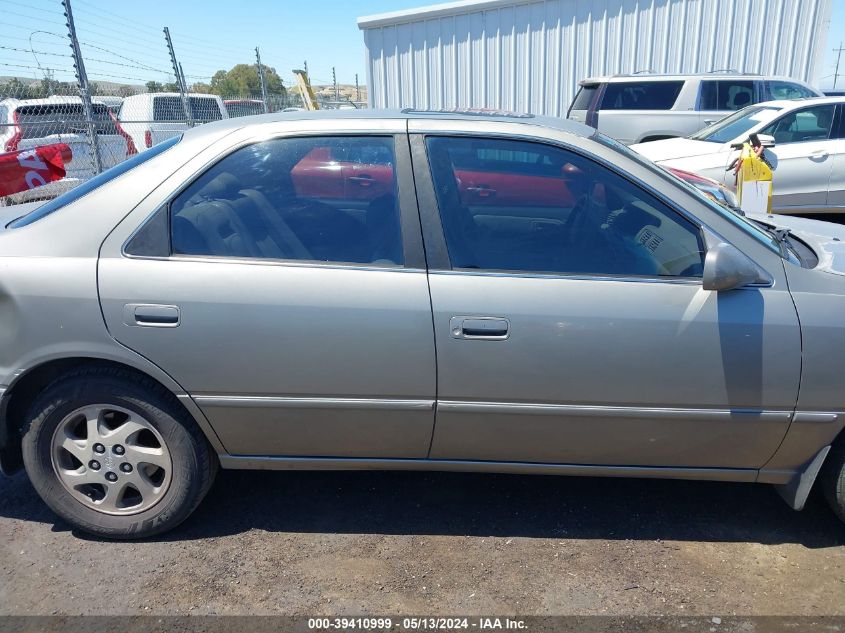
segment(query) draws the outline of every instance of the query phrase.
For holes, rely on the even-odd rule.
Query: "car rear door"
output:
[[[840,103],[837,107],[837,122],[832,138],[834,142],[832,146],[835,155],[832,168],[828,193],[827,206],[831,208],[839,209],[840,212],[845,209],[845,104]]]
[[[736,79],[703,79],[700,84],[697,110],[699,110],[701,128],[711,125],[733,112],[763,100],[760,96],[760,82],[752,80]]]
[[[168,185],[177,195],[161,196],[135,211],[104,244],[98,272],[103,313],[110,332],[121,343],[150,359],[173,377],[199,405],[229,453],[244,456],[348,458],[424,458],[429,450],[434,415],[435,367],[430,305],[406,136],[394,129],[377,134],[340,132],[268,139],[264,136],[225,153],[194,180],[198,168],[209,163],[207,155],[177,171]],[[296,165],[309,155],[312,162],[342,147],[360,150],[374,147],[390,156],[391,188],[362,209],[361,200],[321,200],[297,185]]]
[[[776,286],[718,293],[702,290],[703,240],[699,227],[666,202],[612,169],[575,152],[536,141],[438,133],[435,122],[412,122],[412,148],[429,266],[438,366],[437,420],[430,458],[616,466],[754,469],[763,465],[783,439],[796,402],[800,367],[800,338],[796,313],[782,277],[782,265],[775,251],[764,249],[778,276]],[[519,210],[489,202],[482,215],[462,198],[457,175],[467,155],[488,153],[519,162],[520,157],[543,156],[581,177],[574,204],[562,199],[556,210],[526,194]],[[507,179],[490,175],[491,184],[500,192],[509,185]],[[625,164],[616,153],[607,160]]]

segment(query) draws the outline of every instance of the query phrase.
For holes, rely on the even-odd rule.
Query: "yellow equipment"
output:
[[[740,207],[745,213],[772,213],[772,184],[773,177],[772,170],[763,159],[759,157],[750,143],[744,143],[741,151],[739,168],[737,172],[737,191]]]
[[[292,70],[303,102],[303,107],[307,110],[311,111],[315,110],[319,110],[319,105],[309,80],[307,72],[304,70]]]

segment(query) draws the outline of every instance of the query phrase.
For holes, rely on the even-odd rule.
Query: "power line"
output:
[[[34,7],[27,3],[17,2],[13,0],[0,0],[0,2],[13,5],[19,6],[25,8],[55,15],[56,11],[55,10],[39,8],[40,7]]]
[[[69,58],[73,56],[69,54],[55,53],[31,49],[12,47],[0,45],[0,49],[16,51],[36,54],[49,55],[47,56],[67,57]]]
[[[4,14],[13,15],[18,17],[22,17],[38,21],[40,24],[45,23],[50,24],[54,24],[60,26],[64,26],[63,22],[58,22],[50,20],[46,20],[42,17],[19,13],[14,11],[4,10]]]

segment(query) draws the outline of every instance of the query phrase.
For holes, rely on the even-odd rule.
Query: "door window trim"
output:
[[[427,269],[420,226],[419,210],[415,192],[410,151],[407,133],[348,131],[333,131],[323,134],[307,131],[256,137],[241,141],[227,148],[220,154],[205,163],[168,195],[165,201],[140,222],[121,245],[120,256],[130,259],[141,259],[165,261],[188,261],[210,263],[230,263],[272,265],[390,271],[418,271]],[[180,254],[173,254],[171,239],[172,203],[186,190],[211,169],[227,158],[244,148],[260,143],[291,138],[334,138],[339,137],[367,137],[390,138],[394,143],[394,176],[396,184],[404,263],[396,265],[388,265],[371,263],[275,258],[259,258]],[[167,256],[161,256],[133,254],[126,251],[133,240],[159,213],[167,213]]]
[[[697,218],[681,208],[647,183],[634,181],[628,174],[623,173],[612,164],[593,154],[586,154],[582,149],[563,142],[507,133],[449,132],[416,132],[409,135],[425,249],[429,272],[440,274],[458,274],[474,276],[535,277],[554,279],[649,282],[702,285],[702,277],[678,277],[600,273],[592,274],[580,272],[572,273],[548,271],[492,270],[452,267],[444,234],[438,201],[429,163],[426,142],[427,137],[460,137],[509,140],[535,143],[571,152],[580,158],[592,162],[647,193],[692,225],[698,231],[700,241],[706,252],[705,229],[714,233]]]

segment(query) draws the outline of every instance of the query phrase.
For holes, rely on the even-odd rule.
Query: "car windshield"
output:
[[[781,107],[769,106],[756,106],[746,107],[690,136],[689,139],[718,143],[725,143],[731,141],[744,134],[756,126],[771,122],[781,111]]]
[[[668,171],[659,167],[652,162],[628,147],[611,138],[599,133],[595,133],[592,139],[623,154],[647,168],[654,173],[665,179],[670,179],[674,182],[679,184],[706,204],[721,216],[777,254],[782,255],[781,249],[776,239],[770,234],[748,219],[732,211],[725,206],[717,202],[691,184]]]
[[[134,156],[101,173],[61,195],[38,207],[29,213],[18,218],[9,223],[6,227],[13,229],[23,227],[33,223],[49,215],[71,203],[156,156],[178,143],[181,139],[181,134],[158,144],[152,148]]]

